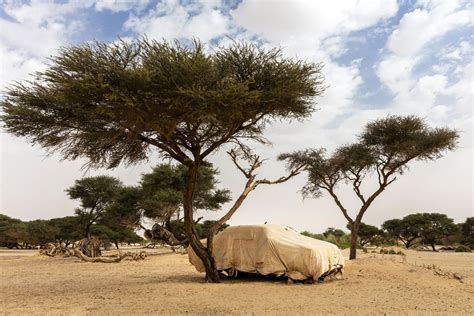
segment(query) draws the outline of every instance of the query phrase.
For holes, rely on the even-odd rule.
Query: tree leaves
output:
[[[25,137],[52,152],[57,151],[66,159],[88,158],[88,166],[113,168],[121,163],[131,164],[146,160],[155,148],[161,155],[185,163],[195,159],[199,163],[224,143],[244,138],[259,141],[266,122],[271,119],[299,119],[309,116],[314,108],[313,98],[323,93],[322,65],[302,62],[284,58],[279,49],[266,50],[244,42],[236,42],[229,47],[207,53],[201,42],[195,41],[193,46],[184,46],[177,42],[159,42],[142,38],[132,42],[120,41],[113,43],[98,42],[62,48],[57,56],[51,58],[49,69],[36,75],[34,82],[18,84],[9,91],[1,104],[4,113],[1,117],[8,132]]]

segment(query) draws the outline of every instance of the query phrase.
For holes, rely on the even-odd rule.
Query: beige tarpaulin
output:
[[[304,236],[289,228],[275,225],[254,225],[252,226],[231,226],[215,236],[214,243],[214,256],[218,270],[234,269],[239,271],[257,273],[264,275],[272,274],[279,275],[285,275],[295,280],[302,280],[310,277],[317,279],[321,276],[344,266],[344,259],[339,249],[333,244]],[[189,246],[188,250],[189,260],[199,272],[206,272],[203,263]]]

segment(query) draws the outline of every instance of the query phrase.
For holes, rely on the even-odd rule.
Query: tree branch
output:
[[[346,208],[345,209],[341,202],[337,196],[334,191],[334,186],[325,188],[333,198],[335,202],[338,206],[342,212],[344,216],[348,221],[351,224],[351,226],[354,221],[348,214],[348,212]]]

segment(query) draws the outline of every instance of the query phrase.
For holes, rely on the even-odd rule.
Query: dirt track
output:
[[[149,257],[143,262],[125,261],[115,264],[84,263],[75,258],[52,258],[39,256],[32,252],[2,251],[0,253],[0,312],[11,314],[105,314],[141,314],[145,313],[162,314],[340,314],[408,313],[425,314],[470,314],[474,309],[474,253],[436,253],[407,251],[406,261],[400,256],[361,254],[359,260],[348,262],[344,280],[310,285],[295,284],[288,286],[284,280],[264,279],[227,280],[220,284],[204,284],[202,276],[187,262],[187,256],[163,252]],[[425,266],[434,264],[444,272],[456,272],[463,277],[462,281],[437,275]]]

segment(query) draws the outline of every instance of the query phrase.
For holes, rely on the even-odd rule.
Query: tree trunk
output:
[[[356,259],[356,255],[357,243],[358,237],[359,223],[355,222],[353,222],[351,226],[351,231],[350,250],[350,254],[349,259],[352,260]]]
[[[115,241],[116,250],[117,249],[119,249],[118,242],[119,241]]]
[[[186,187],[183,204],[184,214],[184,221],[186,232],[190,245],[198,257],[200,258],[204,265],[206,272],[206,276],[205,280],[208,282],[219,283],[220,281],[219,275],[215,263],[214,259],[212,256],[202,244],[199,239],[197,232],[194,226],[193,215],[193,200],[196,188],[196,185],[198,177],[198,165],[194,163],[188,167]]]
[[[436,252],[435,243],[431,243],[432,250]]]
[[[410,246],[410,241],[406,240],[408,241],[405,241],[401,239],[400,239],[403,244],[407,250]]]
[[[90,240],[91,239],[90,228],[92,224],[93,223],[89,223],[86,225],[85,234],[86,232],[85,237],[86,238]]]

